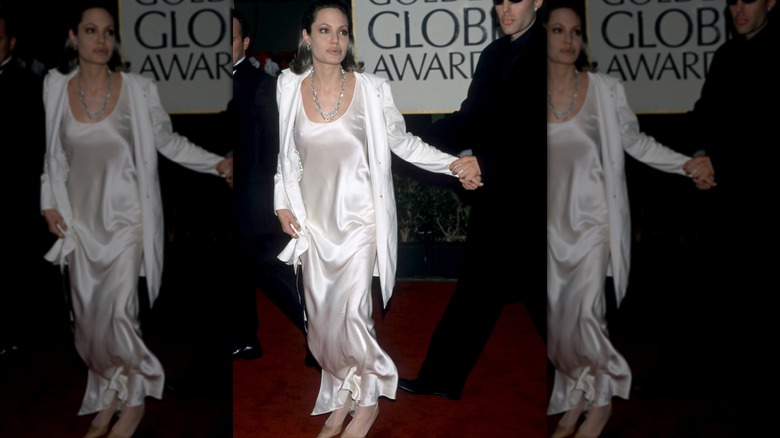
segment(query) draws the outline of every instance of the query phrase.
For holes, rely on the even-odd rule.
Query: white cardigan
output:
[[[123,83],[127,84],[130,100],[134,156],[137,167],[137,180],[141,203],[143,238],[143,261],[140,275],[144,275],[147,281],[150,303],[154,303],[159,291],[163,265],[164,225],[158,170],[158,152],[175,162],[195,171],[217,175],[215,167],[222,158],[195,145],[184,137],[173,132],[170,117],[161,104],[156,85],[151,79],[137,74],[121,73]],[[41,209],[56,209],[69,227],[64,238],[58,239],[45,257],[49,261],[64,267],[67,255],[75,249],[75,243],[69,229],[73,216],[66,185],[69,168],[61,143],[60,131],[63,114],[69,104],[67,93],[67,83],[76,74],[77,69],[65,76],[53,68],[45,77],[43,94],[46,113],[46,136],[47,142],[43,173],[41,179]]]
[[[625,152],[640,161],[658,170],[685,175],[682,165],[691,158],[672,150],[640,131],[636,115],[629,106],[622,83],[616,78],[602,74],[588,73],[589,79],[595,84],[599,118],[600,151],[603,158],[609,218],[610,236],[610,261],[608,273],[613,279],[617,302],[619,306],[626,293],[630,263],[631,231],[630,212],[625,170]]]
[[[394,104],[390,86],[385,78],[365,73],[355,73],[356,87],[360,87],[364,100],[368,157],[376,214],[377,261],[373,273],[380,278],[383,305],[387,305],[393,291],[397,261],[397,219],[391,167],[391,152],[402,159],[428,171],[452,175],[448,168],[457,157],[444,153],[425,143],[419,138],[407,132],[403,117]],[[308,249],[309,243],[306,234],[307,216],[299,186],[300,172],[300,160],[294,142],[293,132],[296,114],[301,105],[301,83],[308,73],[297,75],[287,69],[280,75],[277,85],[277,101],[280,113],[280,150],[275,183],[275,210],[288,209],[295,215],[303,230],[298,239],[293,239],[279,255],[280,259],[296,267],[300,262],[300,256]]]

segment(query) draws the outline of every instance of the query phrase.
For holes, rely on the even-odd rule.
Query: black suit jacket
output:
[[[483,297],[489,301],[513,301],[519,299],[519,287],[507,287],[505,274],[517,271],[517,259],[495,255],[498,246],[542,255],[546,225],[546,192],[545,188],[547,122],[546,117],[546,36],[541,20],[537,21],[530,29],[513,42],[506,36],[494,41],[483,50],[464,101],[459,110],[435,123],[430,131],[422,137],[437,147],[454,152],[471,149],[480,166],[484,186],[467,193],[471,204],[465,252],[457,288],[477,293],[491,291]],[[541,334],[545,328],[546,304],[543,284],[526,289],[535,293],[533,300],[526,298]],[[522,271],[542,280],[544,257],[531,257],[540,263],[534,267],[524,262]],[[487,316],[487,322],[475,323],[489,326],[495,322]]]
[[[279,147],[278,112],[276,101],[276,78],[261,71],[252,65],[247,59],[237,65],[233,80],[233,97],[228,106],[227,114],[233,135],[234,149],[234,205],[238,233],[242,236],[254,236],[265,234],[281,233],[281,228],[273,210],[274,183]]]
[[[471,148],[481,168],[484,186],[471,194],[476,207],[501,208],[497,213],[504,213],[508,202],[527,192],[525,188],[534,187],[534,199],[546,199],[542,190],[538,189],[538,174],[545,169],[546,149],[546,36],[540,19],[527,32],[514,41],[505,36],[494,41],[485,48],[481,54],[465,99],[458,110],[435,123],[429,132],[422,133],[422,137],[439,148],[454,153]],[[494,223],[490,227],[498,226]]]
[[[771,22],[750,40],[735,37],[725,42],[715,53],[699,98],[692,113],[693,129],[688,134],[688,141],[697,148],[703,148],[712,159],[717,185],[707,193],[720,207],[712,214],[730,221],[742,222],[741,226],[754,227],[756,220],[774,216],[771,200],[775,194],[778,153],[777,124],[780,120],[777,103],[780,98],[780,81],[768,72],[775,70],[780,58],[780,35],[777,22]],[[741,238],[743,230],[738,230]]]
[[[9,217],[11,229],[33,239],[36,243],[21,245],[20,250],[34,253],[36,258],[40,258],[53,242],[54,236],[49,233],[40,212],[40,175],[43,168],[45,149],[45,117],[42,94],[43,86],[42,78],[29,69],[21,59],[13,57],[0,69],[0,124],[2,128],[0,135],[0,142],[16,172],[6,172],[6,199],[15,211]]]

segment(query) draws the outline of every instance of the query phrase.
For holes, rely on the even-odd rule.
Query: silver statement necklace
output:
[[[81,106],[87,117],[91,120],[99,120],[104,114],[106,110],[108,101],[112,90],[112,73],[110,69],[108,69],[108,87],[101,106],[99,110],[95,112],[90,112],[85,101],[84,93],[81,84],[81,71],[79,68],[77,75],[77,89]]]
[[[325,122],[331,122],[337,115],[341,104],[345,89],[346,83],[346,71],[341,67],[342,84],[337,103],[333,110],[326,112],[323,111],[319,102],[317,93],[314,82],[314,69],[312,68],[310,75],[311,89],[313,96],[315,106],[318,111]]]
[[[552,97],[548,87],[547,94],[547,101],[548,107],[551,111],[554,116],[557,120],[564,120],[569,117],[573,109],[577,99],[579,87],[579,72],[576,68],[574,69],[575,75],[575,84],[573,92],[570,103],[568,107],[564,112],[558,113],[553,106]]]

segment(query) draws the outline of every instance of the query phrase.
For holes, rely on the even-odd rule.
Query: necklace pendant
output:
[[[552,96],[548,87],[547,92],[547,101],[548,107],[552,113],[556,120],[566,120],[571,114],[573,110],[577,100],[579,88],[579,72],[575,67],[574,71],[575,79],[575,83],[571,99],[568,108],[564,111],[560,113],[556,111],[552,101]]]
[[[329,122],[333,121],[338,113],[344,95],[346,84],[346,74],[345,69],[341,68],[342,83],[337,103],[333,110],[326,112],[322,110],[318,97],[314,81],[314,68],[311,69],[310,77],[311,89],[315,106],[318,111],[325,122],[329,123]]]
[[[81,86],[81,69],[79,68],[77,75],[77,89],[81,106],[88,119],[92,121],[99,120],[104,114],[106,110],[108,101],[110,97],[112,89],[112,73],[110,69],[108,69],[108,81],[107,90],[100,108],[98,111],[94,112],[89,111],[88,107],[85,100],[84,92]]]

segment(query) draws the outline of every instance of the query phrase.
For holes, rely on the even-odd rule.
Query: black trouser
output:
[[[256,295],[258,288],[289,318],[298,329],[305,333],[303,294],[292,266],[280,261],[277,256],[289,241],[289,236],[280,233],[241,237],[239,243],[243,257],[238,274],[240,279],[238,290],[236,291],[233,309],[234,343],[241,345],[257,341],[258,321]]]
[[[538,249],[526,248],[539,254],[532,266],[520,264],[520,260],[496,254],[496,239],[503,239],[516,249],[516,235],[510,236],[499,232],[492,222],[492,209],[474,205],[472,209],[465,251],[461,271],[455,290],[445,311],[432,336],[426,358],[421,367],[418,377],[435,388],[459,394],[479,358],[506,304],[519,301],[523,301],[541,338],[546,338],[546,297],[543,249],[540,238]],[[537,243],[525,242],[532,247]]]

